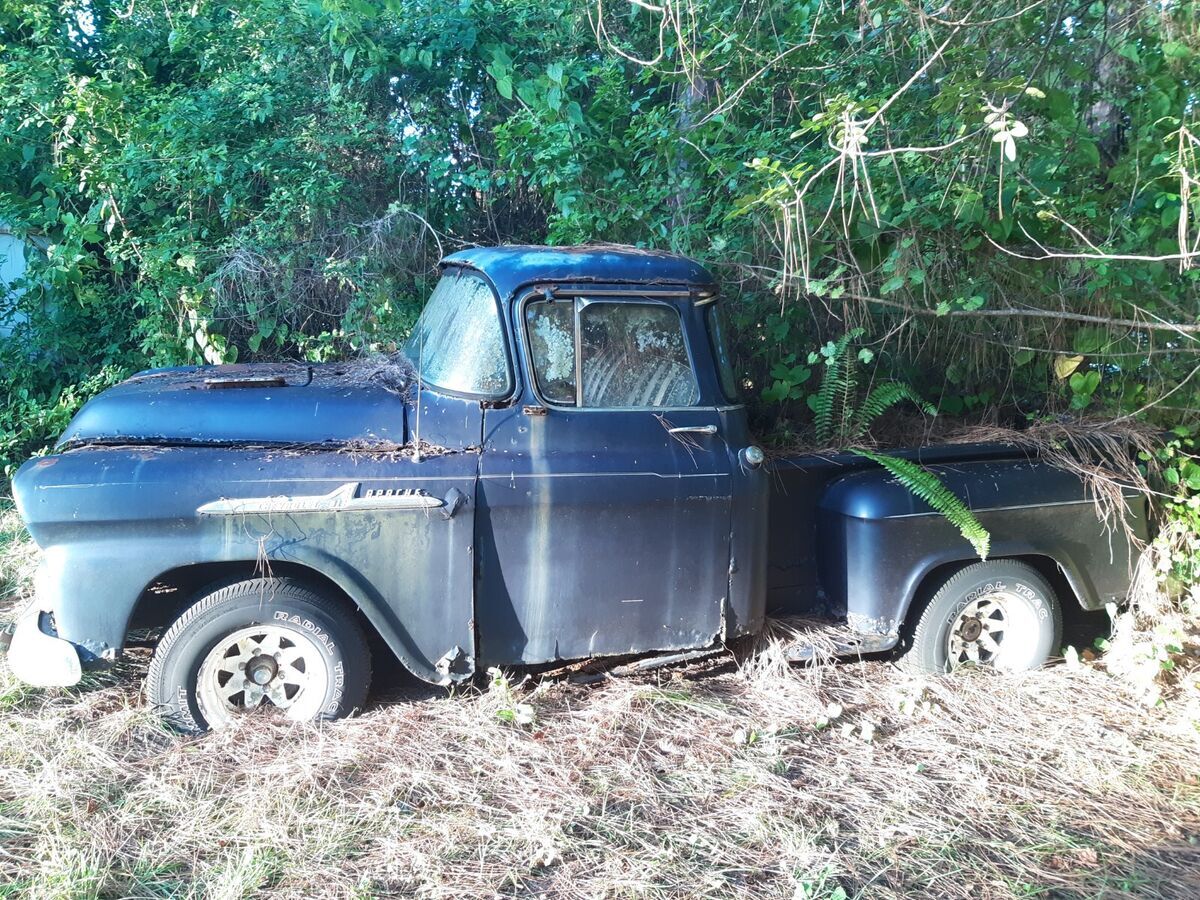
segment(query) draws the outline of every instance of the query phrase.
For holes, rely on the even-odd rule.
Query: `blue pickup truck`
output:
[[[847,453],[767,460],[752,438],[725,340],[718,286],[702,266],[685,258],[633,249],[476,248],[451,255],[402,355],[343,364],[188,367],[142,372],[92,400],[77,414],[52,454],[28,461],[14,478],[15,502],[43,554],[35,599],[12,634],[8,662],[19,677],[38,685],[71,685],[89,668],[110,665],[135,634],[158,636],[146,688],[149,700],[181,729],[204,730],[264,705],[296,719],[337,718],[364,705],[375,654],[391,653],[416,677],[435,684],[461,683],[491,665],[532,667],[600,657],[668,660],[717,649],[762,630],[769,616],[822,615],[840,623],[843,653],[891,651],[915,670],[948,671],[967,663],[1016,670],[1039,666],[1059,650],[1063,604],[1099,609],[1128,591],[1133,550],[1121,531],[1104,529],[1080,480],[1006,445],[953,446],[901,453],[933,470],[991,532],[992,558],[982,562],[956,529],[871,461]],[[1128,498],[1134,533],[1145,530],[1145,500]]]

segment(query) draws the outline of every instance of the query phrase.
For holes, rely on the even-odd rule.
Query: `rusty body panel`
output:
[[[924,579],[944,565],[970,559],[970,549],[943,520],[859,456],[799,457],[764,466],[753,452],[744,409],[731,390],[713,317],[715,284],[703,267],[677,256],[625,249],[484,248],[458,253],[444,261],[446,279],[462,279],[479,314],[491,317],[439,342],[456,353],[494,355],[479,384],[462,389],[434,385],[428,357],[340,366],[193,367],[144,373],[91,401],[72,422],[54,455],[28,462],[13,481],[18,507],[46,558],[39,576],[40,629],[72,644],[85,667],[106,664],[122,650],[135,617],[155,612],[155,585],[193,572],[241,575],[277,569],[312,577],[346,597],[411,672],[432,683],[452,683],[491,665],[530,665],[595,656],[699,651],[760,629],[768,612],[826,613],[847,621],[872,650],[890,646]],[[1087,500],[1082,484],[1001,444],[912,451],[910,455],[939,465],[949,487],[979,510],[999,555],[1043,556],[1063,572],[1084,607],[1094,608],[1124,593],[1131,550],[1082,509]],[[677,401],[634,405],[584,403],[582,321],[602,305],[637,307],[679,327],[674,363],[660,366],[658,395]],[[554,302],[565,323],[574,315],[574,399],[565,401],[537,379],[529,307]],[[462,367],[442,366],[438,378],[465,385]],[[1145,498],[1130,497],[1132,516],[1144,531]]]

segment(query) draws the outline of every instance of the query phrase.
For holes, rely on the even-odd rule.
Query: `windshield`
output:
[[[463,270],[450,270],[442,277],[427,303],[404,349],[405,354],[415,365],[423,382],[432,386],[475,396],[498,397],[508,393],[511,383],[499,310],[490,286],[479,276]]]

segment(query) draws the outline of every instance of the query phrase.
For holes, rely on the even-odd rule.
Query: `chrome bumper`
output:
[[[10,670],[21,680],[38,687],[66,687],[78,683],[82,677],[82,669],[78,652],[72,643],[46,633],[40,628],[41,604],[33,604],[18,620],[8,648],[7,659]]]

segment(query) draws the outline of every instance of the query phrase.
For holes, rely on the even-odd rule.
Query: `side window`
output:
[[[688,357],[679,313],[672,307],[661,304],[622,302],[589,302],[583,298],[572,303],[561,301],[533,302],[526,307],[527,328],[538,387],[547,402],[591,408],[654,408],[695,406],[699,399],[698,385]]]

